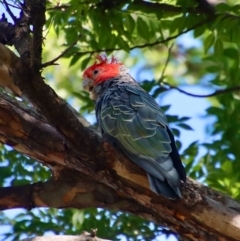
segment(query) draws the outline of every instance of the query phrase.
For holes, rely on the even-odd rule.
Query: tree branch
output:
[[[139,1],[134,1],[129,5],[133,8],[142,9],[148,9],[149,11],[156,12],[157,9],[160,12],[176,13],[182,13],[184,9],[180,6],[176,6],[169,4],[155,2]],[[198,0],[198,6],[195,8],[186,8],[185,11],[188,12],[193,13],[208,14],[212,14],[214,11],[214,6],[209,3],[205,0]],[[64,5],[58,5],[48,8],[47,10],[51,11],[52,10],[60,10],[64,9],[64,10],[70,7],[70,6],[66,4]],[[81,4],[90,4],[88,3],[92,1],[81,2]],[[99,7],[96,3],[96,7]]]
[[[71,150],[75,147],[67,148],[65,140],[52,126],[44,122],[35,110],[32,115],[30,109],[26,112],[13,100],[9,102],[2,93],[0,99],[0,142],[9,144],[22,153],[39,160],[53,170],[56,180],[20,187],[9,187],[0,189],[0,209],[16,208],[21,206],[27,208],[45,206],[58,208],[71,207],[83,208],[94,205],[100,207],[113,208],[137,215],[173,230],[195,241],[204,240],[219,240],[223,241],[240,240],[240,204],[233,200],[190,179],[180,188],[183,195],[183,201],[172,201],[150,191],[146,175],[142,170],[129,160],[120,152],[114,149],[106,143],[102,143],[98,136],[93,134],[89,129],[83,128],[85,135],[86,145],[77,139],[83,146],[81,154]],[[99,153],[93,151],[92,146],[98,149]],[[20,191],[23,199],[17,198]],[[70,134],[76,130],[69,129]],[[225,230],[223,235],[219,230]],[[66,119],[63,112],[63,118],[58,120]],[[93,143],[88,143],[90,138]]]
[[[43,237],[45,236],[39,236],[31,238],[29,238],[21,240],[19,241],[110,241],[112,240],[102,239],[97,237],[92,234],[92,233],[93,232],[89,233],[85,231],[80,235],[78,236],[74,236],[66,235],[62,236],[58,235],[54,236],[49,236]]]
[[[175,35],[174,35],[162,40],[158,40],[154,42],[150,43],[147,43],[133,46],[128,49],[131,50],[138,48],[141,48],[150,47],[154,46],[158,44],[162,44],[170,41],[171,40],[175,39],[183,34],[184,34],[205,24],[209,22],[209,20],[211,20],[213,16],[212,16],[200,22],[196,24],[195,24],[191,27]],[[84,54],[93,54],[99,52],[107,52],[112,51],[121,50],[121,48],[107,48],[105,49],[100,49],[87,51],[77,52],[75,54],[83,55]]]
[[[22,8],[19,6],[13,4],[7,3],[7,5],[13,8],[21,10]],[[6,1],[4,0],[0,0],[0,3],[4,4]]]
[[[40,70],[41,66],[42,54],[43,34],[43,27],[45,23],[46,19],[45,18],[46,4],[46,0],[34,0],[34,2],[32,2],[32,0],[25,1],[30,3],[28,4],[32,4],[31,9],[31,16],[33,24],[32,51],[31,60],[31,64],[36,70]]]
[[[240,91],[240,86],[235,86],[223,89],[217,90],[210,94],[201,95],[190,93],[179,88],[170,84],[165,82],[160,82],[164,85],[168,86],[169,88],[165,89],[168,90],[175,89],[182,93],[187,95],[189,96],[201,98],[213,97],[219,95],[233,92],[238,91]]]
[[[75,46],[73,45],[76,45],[80,37],[80,36],[73,42],[71,43],[73,44],[71,44],[58,56],[52,60],[42,64],[41,66],[42,68],[52,65],[54,65],[56,61],[57,61],[62,57],[73,47]]]
[[[119,197],[114,190],[105,185],[95,181],[84,174],[79,175],[79,172],[65,168],[61,170],[58,180],[52,179],[44,183],[40,182],[27,185],[6,187],[0,188],[0,210],[3,210],[15,208],[23,208],[30,209],[38,207],[68,208],[68,207],[83,209],[91,207],[99,207],[111,209],[116,207],[120,210],[124,210],[126,206],[131,206],[136,205],[139,209],[143,207],[137,203],[130,200],[127,200],[123,197]]]
[[[163,68],[161,76],[158,82],[160,85],[162,83],[165,77],[164,75],[167,67],[170,60],[172,48],[173,48],[174,44],[172,43],[170,47],[168,49],[168,53],[166,61]]]
[[[16,20],[17,20],[15,16],[12,12],[9,6],[11,6],[5,1],[7,0],[3,0],[4,5],[8,13],[14,22],[16,22]]]
[[[197,7],[195,8],[189,8],[183,9],[183,7],[179,6],[170,5],[170,4],[161,3],[144,1],[135,1],[129,6],[132,6],[137,9],[148,9],[148,11],[152,12],[156,12],[156,10],[159,12],[168,12],[170,15],[171,11],[173,13],[182,13],[183,11],[191,13],[211,14],[214,13],[214,8],[209,3],[207,4],[205,0],[199,0],[199,3]]]

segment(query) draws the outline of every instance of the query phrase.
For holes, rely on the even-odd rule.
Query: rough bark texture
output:
[[[40,74],[41,60],[41,33],[44,22],[45,1],[25,0],[23,7],[25,14],[20,15],[20,19],[13,25],[0,21],[0,42],[4,43],[13,44],[20,54],[19,58],[5,46],[0,44],[0,62],[9,69],[11,79],[29,99],[34,107],[26,106],[10,98],[4,94],[0,94],[0,142],[10,145],[18,151],[48,166],[53,171],[53,178],[44,183],[37,183],[30,185],[0,188],[0,210],[22,207],[28,209],[35,207],[73,208],[101,207],[125,211],[142,217],[146,219],[167,227],[191,240],[231,241],[240,240],[240,204],[233,200],[190,179],[180,188],[183,195],[183,200],[169,200],[150,191],[148,181],[144,172],[129,160],[120,152],[101,140],[98,134],[88,127],[87,122],[81,117],[52,90],[44,81]],[[38,25],[32,38],[29,33],[29,24]]]

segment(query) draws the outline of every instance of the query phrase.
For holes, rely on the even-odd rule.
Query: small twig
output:
[[[58,56],[52,60],[44,63],[40,66],[42,67],[46,67],[52,65],[54,65],[57,60],[58,60],[66,54],[78,41],[80,37],[79,35],[78,38],[69,46]]]
[[[172,43],[170,47],[168,49],[168,55],[164,66],[162,72],[161,76],[158,82],[160,84],[162,82],[163,82],[166,69],[170,60],[171,54],[172,49],[174,45],[174,43]]]
[[[8,2],[7,4],[6,0],[3,0],[3,2],[6,8],[6,10],[14,22],[15,23],[17,19],[16,18],[14,14],[12,12],[10,8]]]
[[[190,93],[179,88],[175,86],[169,84],[165,82],[162,82],[162,84],[167,86],[170,87],[166,90],[174,89],[178,90],[180,92],[189,96],[195,97],[202,98],[212,97],[218,95],[232,92],[236,91],[240,91],[240,86],[229,87],[229,88],[217,90],[210,94],[201,95],[195,94]]]
[[[13,8],[15,8],[21,10],[23,9],[19,6],[14,5],[9,3],[7,3],[8,5],[9,6]],[[0,2],[1,3],[3,4],[5,1],[3,0],[1,1]]]

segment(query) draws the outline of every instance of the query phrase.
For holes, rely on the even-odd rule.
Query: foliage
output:
[[[240,199],[240,162],[240,150],[239,146],[240,138],[240,87],[239,83],[240,71],[239,67],[240,59],[240,1],[228,1],[218,4],[215,8],[215,12],[208,6],[198,5],[198,1],[168,0],[164,1],[118,1],[96,0],[90,1],[78,0],[68,1],[47,1],[45,41],[43,60],[46,62],[56,57],[73,42],[78,41],[62,58],[56,62],[60,65],[46,67],[43,72],[47,82],[64,98],[94,123],[93,111],[94,107],[88,96],[81,88],[81,74],[85,67],[92,62],[92,57],[95,53],[104,51],[110,54],[114,52],[130,69],[134,70],[142,87],[153,95],[158,102],[161,95],[168,99],[168,90],[179,88],[185,94],[201,98],[182,89],[184,85],[200,86],[209,89],[214,93],[211,97],[205,96],[209,102],[209,106],[205,111],[205,118],[211,117],[215,120],[206,127],[206,137],[204,142],[199,142],[196,135],[196,141],[184,148],[180,135],[183,130],[188,130],[190,135],[195,135],[187,121],[192,117],[181,116],[181,110],[174,115],[168,113],[171,106],[161,106],[167,115],[170,124],[176,137],[188,175],[195,179],[201,180],[207,185],[231,196],[236,199]],[[102,209],[70,210],[39,209],[30,211],[20,211],[13,217],[4,212],[0,214],[0,225],[11,225],[11,230],[3,235],[11,240],[17,239],[23,234],[37,234],[41,235],[45,232],[60,234],[78,234],[83,230],[98,227],[98,236],[114,239],[124,237],[128,240],[152,240],[163,233],[169,235],[168,231],[137,217],[117,212]],[[35,161],[25,157],[5,146],[0,146],[0,182],[3,186],[23,184],[46,180],[50,176],[50,172]],[[198,47],[188,47],[182,42],[178,41],[178,36],[189,31],[198,41]],[[20,6],[16,0],[10,3]],[[144,78],[139,77],[145,71]],[[181,108],[188,108],[188,103]],[[16,9],[11,10],[17,15]]]

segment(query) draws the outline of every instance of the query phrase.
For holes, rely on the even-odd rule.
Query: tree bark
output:
[[[84,130],[86,144],[82,143],[82,150],[80,155],[66,146],[66,141],[64,136],[58,133],[56,129],[46,122],[45,118],[38,114],[34,108],[23,105],[1,93],[0,98],[0,141],[11,146],[20,152],[48,166],[54,172],[54,177],[47,182],[15,187],[0,188],[0,206],[1,210],[21,207],[29,209],[35,207],[48,207],[63,208],[72,207],[76,208],[99,207],[124,211],[140,216],[146,219],[167,227],[193,240],[240,240],[240,204],[233,200],[190,179],[182,186],[183,200],[169,200],[150,191],[147,177],[143,171],[124,156],[120,151],[116,150],[102,140],[87,127],[81,126]],[[96,144],[100,146],[97,153],[93,152],[89,155],[93,147],[96,148]],[[69,133],[76,130],[69,129]]]

